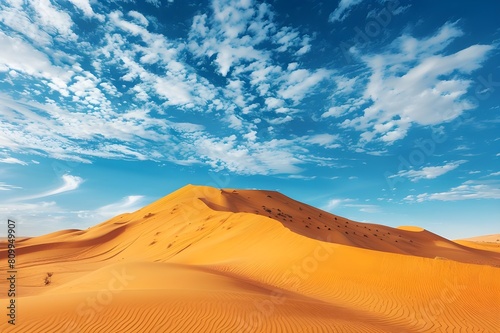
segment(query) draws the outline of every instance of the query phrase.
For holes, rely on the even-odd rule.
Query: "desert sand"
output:
[[[497,252],[500,252],[500,234],[492,234],[490,235],[480,236],[464,239],[459,240],[455,240],[455,243],[474,248]]]
[[[66,230],[38,237],[19,240],[17,244],[17,317],[15,326],[9,325],[4,313],[0,332],[72,333],[77,332],[293,332],[390,332],[399,333],[422,332],[500,332],[500,251],[492,244],[466,240],[453,242],[421,228],[408,226],[397,228],[357,222],[319,210],[272,191],[220,189],[189,185],[133,213],[121,215],[86,230]],[[2,308],[6,314],[8,281],[2,277],[0,284]],[[7,267],[4,241],[1,248],[2,267]]]

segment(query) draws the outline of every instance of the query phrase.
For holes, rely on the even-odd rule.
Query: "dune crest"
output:
[[[500,325],[498,316],[500,269],[500,254],[485,247],[473,247],[451,241],[420,228],[397,228],[357,222],[325,212],[272,191],[225,189],[188,185],[133,213],[120,215],[86,230],[67,230],[24,240],[18,244],[19,302],[23,309],[16,326],[0,323],[1,332],[297,332],[494,332]],[[1,248],[2,259],[6,257],[5,247]],[[50,271],[50,283],[43,282]],[[6,288],[6,281],[1,280],[1,287]]]

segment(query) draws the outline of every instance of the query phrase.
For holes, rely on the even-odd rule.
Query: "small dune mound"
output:
[[[402,230],[414,232],[422,232],[426,230],[420,227],[414,226],[400,226],[396,229]]]

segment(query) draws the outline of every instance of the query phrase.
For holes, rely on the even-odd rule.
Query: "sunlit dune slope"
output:
[[[495,243],[499,243],[500,245],[500,234],[490,234],[492,235],[487,235],[483,236],[473,237],[465,239],[463,240],[465,241],[480,242]]]
[[[18,288],[18,321],[15,327],[0,322],[1,332],[397,332],[498,332],[500,304],[500,253],[462,245],[415,227],[392,228],[380,225],[360,223],[327,213],[272,191],[224,190],[189,185],[133,213],[120,215],[85,231],[69,230],[23,240],[17,247]],[[0,287],[7,291],[6,280],[1,280]],[[8,303],[2,296],[2,307]],[[2,246],[2,260],[6,256]]]
[[[496,252],[500,252],[500,234],[494,234],[488,235],[483,236],[475,237],[459,240],[455,240],[455,243],[466,246],[472,248]]]

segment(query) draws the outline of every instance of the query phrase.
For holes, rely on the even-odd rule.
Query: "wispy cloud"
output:
[[[370,204],[346,204],[343,206],[347,207],[354,208],[360,211],[360,212],[369,213],[377,213],[381,212],[381,210],[379,206]]]
[[[19,236],[35,236],[46,233],[52,232],[57,230],[73,228],[74,224],[75,218],[69,218],[64,223],[65,217],[68,217],[64,210],[59,207],[56,202],[52,201],[49,202],[43,201],[41,202],[30,203],[22,202],[0,202],[0,215],[2,219],[6,218],[14,219],[17,225],[16,232]],[[6,230],[0,230],[0,236],[5,235]]]
[[[337,135],[328,134],[324,133],[326,134],[316,134],[304,139],[307,142],[311,144],[315,144],[327,148],[337,148],[341,146],[338,142],[341,136]]]
[[[337,8],[330,14],[329,19],[330,22],[343,21],[349,14],[353,7],[354,7],[361,3],[364,0],[341,0]]]
[[[339,206],[343,201],[343,199],[330,199],[327,204],[323,206],[323,209],[327,211],[331,211]]]
[[[0,182],[0,191],[7,191],[15,189],[21,189],[21,187],[16,186],[7,184],[3,182]]]
[[[16,158],[10,157],[6,157],[4,158],[0,158],[0,163],[13,164],[27,165],[29,164],[25,162]]]
[[[331,211],[347,203],[355,201],[354,199],[344,198],[346,199],[335,198],[329,200],[326,205],[323,206],[323,209],[327,211]]]
[[[96,18],[101,21],[105,20],[104,19],[104,15],[98,14],[96,14],[91,6],[90,1],[91,0],[69,0],[73,5],[84,13],[84,16],[91,18]]]
[[[140,195],[130,195],[125,197],[120,201],[103,206],[95,210],[94,213],[99,216],[105,218],[110,218],[117,215],[124,213],[136,211],[142,207],[143,203],[144,196]]]
[[[53,64],[48,56],[21,38],[8,36],[4,32],[0,31],[0,44],[4,45],[0,50],[0,67],[4,70],[13,70],[20,73],[40,79],[47,79],[53,87],[63,92],[73,73],[67,68],[61,67]]]
[[[322,206],[324,210],[332,212],[341,208],[352,208],[358,211],[366,213],[378,213],[381,211],[379,206],[371,204],[363,204],[357,203],[358,200],[346,198],[342,199],[336,198],[328,201],[326,205]]]
[[[2,217],[15,219],[19,224],[18,232],[22,235],[34,236],[59,230],[70,229],[84,229],[88,227],[104,221],[119,214],[136,211],[144,206],[144,196],[140,195],[129,195],[116,202],[113,202],[97,208],[81,211],[75,211],[60,205],[55,201],[16,202],[0,203],[0,216]],[[0,191],[2,186],[0,182]],[[0,231],[1,236],[3,231]]]
[[[460,160],[458,161],[450,162],[444,165],[438,166],[423,167],[422,169],[418,170],[403,170],[394,175],[389,177],[390,178],[401,177],[405,177],[409,179],[414,182],[415,182],[421,179],[434,179],[447,173],[458,168],[462,164],[468,162],[464,160]]]
[[[97,222],[102,222],[102,221],[116,216],[125,213],[130,213],[136,211],[144,206],[144,196],[140,195],[131,195],[124,197],[118,201],[93,209],[89,210],[74,211],[70,212],[77,219],[85,223],[95,224]]]
[[[462,185],[453,188],[446,192],[430,193],[425,193],[417,195],[408,195],[404,200],[412,202],[420,202],[433,200],[442,201],[453,201],[477,199],[500,199],[500,183],[496,182],[482,182],[473,180],[465,181]]]
[[[45,214],[54,214],[60,211],[60,209],[55,202],[51,201],[51,202],[24,203],[21,202],[17,203],[7,203],[9,204],[1,203],[0,206],[0,213],[5,216],[6,215],[15,216],[22,219],[23,217],[31,215],[32,216],[39,216]]]
[[[13,201],[24,201],[36,199],[44,198],[71,191],[78,189],[81,184],[83,183],[83,179],[77,176],[74,176],[67,174],[61,177],[63,184],[56,188],[48,191],[33,195],[24,197],[17,198]]]
[[[293,140],[275,140],[265,143],[247,141],[246,145],[240,145],[237,140],[236,136],[231,136],[221,139],[217,139],[198,136],[195,146],[198,148],[197,155],[204,159],[205,162],[217,170],[227,169],[242,174],[292,174],[300,172],[301,168],[297,166],[304,163],[308,160],[299,158],[297,153],[301,149],[295,145]]]
[[[308,180],[312,180],[316,179],[316,176],[311,176],[295,175],[290,175],[286,178],[291,179]]]

